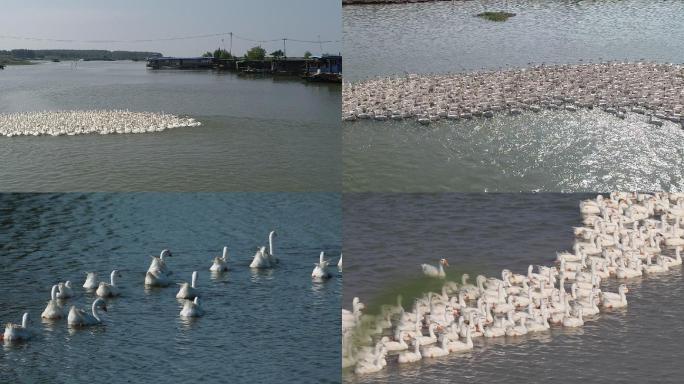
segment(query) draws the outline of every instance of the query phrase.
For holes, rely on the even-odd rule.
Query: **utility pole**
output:
[[[318,35],[319,49],[319,54],[322,58],[323,53],[322,48],[322,44],[321,40],[320,35]]]
[[[231,56],[232,58],[232,48],[233,34],[234,33],[230,32],[230,44],[229,53]]]
[[[284,38],[283,39],[283,56],[286,58],[287,57],[286,52],[286,40],[288,39]]]

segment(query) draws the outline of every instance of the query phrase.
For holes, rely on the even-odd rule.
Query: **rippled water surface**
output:
[[[341,169],[340,150],[340,85],[308,84],[299,80],[263,78],[242,78],[232,73],[202,71],[146,70],[144,62],[79,62],[75,71],[69,62],[23,66],[10,66],[0,73],[0,113],[28,111],[76,109],[125,109],[190,115],[203,123],[202,127],[182,128],[151,134],[125,135],[93,135],[62,137],[0,137],[0,177],[3,181],[1,189],[7,191],[223,191],[339,191]]]
[[[414,122],[367,122],[343,123],[344,191],[466,191],[582,191],[624,189],[684,190],[684,151],[682,147],[684,132],[679,125],[666,124],[661,129],[646,125],[644,116],[631,116],[622,120],[598,111],[586,111],[579,113],[550,112],[511,117],[499,115],[490,121],[442,122],[425,127]],[[681,1],[622,1],[464,1],[393,5],[349,6],[343,8],[344,44],[347,59],[345,80],[352,81],[392,74],[415,73],[442,73],[527,66],[531,63],[568,63],[615,59],[639,59],[684,63],[684,25],[680,21],[684,6]],[[472,16],[484,10],[506,10],[518,14],[501,24]]]
[[[345,280],[343,306],[350,309],[352,297],[357,296],[369,304],[390,295],[421,274],[420,263],[436,264],[439,258],[448,257],[447,278],[457,276],[464,270],[497,277],[507,267],[517,273],[523,273],[529,264],[551,264],[557,251],[570,249],[573,241],[572,226],[580,225],[578,202],[590,195],[574,194],[447,194],[349,194],[344,196],[343,209],[344,220]],[[390,357],[388,367],[377,373],[361,377],[345,371],[345,382],[394,382],[400,379],[423,383],[466,381],[470,383],[551,382],[617,382],[628,383],[657,382],[680,383],[684,370],[679,362],[684,356],[680,342],[684,337],[684,279],[681,269],[674,269],[669,274],[629,281],[628,309],[604,313],[578,330],[552,328],[552,332],[513,339],[475,340],[475,349],[470,353],[423,361],[400,367]],[[609,291],[618,291],[613,279],[606,286]]]
[[[478,0],[474,1],[445,1],[426,3],[343,7],[344,54],[346,62],[345,79],[351,81],[388,74],[450,72],[485,68],[496,69],[507,66],[526,66],[530,63],[564,63],[603,59],[614,60],[647,58],[653,60],[680,63],[684,61],[684,25],[680,21],[684,8],[684,3],[675,0],[657,1],[640,0],[572,1]],[[493,22],[473,16],[482,11],[510,11],[517,15],[504,22]]]
[[[660,128],[647,124],[644,115],[631,114],[623,120],[598,110],[576,112],[547,111],[537,114],[531,112],[516,116],[496,116],[492,119],[474,119],[470,121],[441,121],[425,127],[414,121],[392,122],[358,121],[344,124],[344,187],[346,191],[536,191],[669,190],[684,190],[684,131],[679,124],[667,122]]]
[[[310,273],[321,249],[335,259],[340,249],[340,194],[157,194],[128,194],[0,195],[0,283],[6,291],[0,298],[0,322],[19,322],[24,311],[30,312],[36,337],[24,344],[6,344],[0,348],[0,383],[168,382],[173,383],[340,382],[339,314],[342,280],[336,270],[332,279],[322,284],[311,283]],[[106,279],[113,268],[121,270],[122,297],[108,300],[105,325],[69,332],[64,319],[53,324],[40,320],[52,284],[68,279],[76,283],[76,296],[67,303],[89,307],[94,297],[80,288],[87,271],[97,271],[100,279]],[[177,286],[147,290],[142,286],[151,255],[166,247],[174,252],[168,263],[175,281],[188,281],[193,270],[199,270],[198,282],[206,315],[191,322],[178,317],[181,306],[175,297]],[[268,230],[276,228],[275,251],[281,264],[272,271],[254,272],[248,266],[256,246],[267,244]],[[208,270],[213,256],[219,255],[223,245],[229,245],[231,270],[221,276],[212,276]]]

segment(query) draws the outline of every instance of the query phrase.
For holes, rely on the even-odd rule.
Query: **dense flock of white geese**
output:
[[[660,193],[650,194],[613,192],[607,198],[602,195],[579,203],[584,226],[574,228],[575,240],[572,252],[558,252],[553,266],[529,266],[527,272],[520,274],[504,269],[499,277],[476,276],[476,284],[468,284],[468,275],[464,274],[460,283],[445,281],[441,292],[429,292],[416,299],[411,310],[403,308],[400,296],[396,305],[385,305],[378,316],[364,314],[364,304],[354,297],[351,311],[342,309],[343,349],[342,366],[353,367],[357,374],[371,373],[384,369],[389,358],[401,364],[472,350],[474,338],[516,337],[535,332],[547,332],[552,327],[582,327],[585,321],[593,321],[601,311],[626,307],[628,288],[624,282],[647,275],[664,274],[674,268],[682,268],[681,250],[684,245],[684,193]],[[445,280],[448,261],[442,258],[437,266],[422,264],[423,275]],[[602,286],[609,278],[621,281],[617,292],[607,292]]]
[[[125,110],[72,110],[62,111],[22,112],[18,113],[0,114],[0,135],[9,137],[16,136],[35,136],[48,135],[53,136],[91,134],[112,134],[160,132],[172,128],[201,126],[201,122],[189,117],[182,117],[166,113],[144,112],[136,112]]]
[[[520,114],[524,111],[538,112],[544,109],[576,111],[580,108],[600,108],[622,119],[629,112],[649,115],[648,123],[660,126],[666,119],[683,125],[684,93],[684,67],[680,65],[643,62],[608,62],[604,63],[548,66],[542,65],[529,68],[439,75],[421,75],[413,74],[397,77],[383,77],[354,84],[346,83],[343,87],[343,120],[369,119],[382,121],[415,118],[423,125],[441,119],[457,120],[478,117],[492,118],[496,113]]]
[[[122,292],[121,288],[117,281],[121,276],[118,270],[113,270],[109,276],[109,281],[99,281],[96,272],[87,272],[82,288],[87,292],[94,293],[97,298],[93,301],[89,312],[72,304],[67,312],[64,306],[68,300],[76,296],[75,288],[70,281],[60,282],[52,286],[50,299],[41,315],[43,319],[58,321],[66,316],[68,327],[75,328],[92,326],[102,324],[104,320],[99,310],[107,311],[106,299],[120,296]],[[176,282],[180,287],[175,297],[183,302],[179,315],[186,318],[200,317],[205,313],[199,299],[202,295],[197,283],[198,277],[198,272],[193,270],[190,281]],[[145,274],[144,287],[167,287],[175,282],[172,276],[172,272],[167,263],[168,259],[173,254],[167,249],[163,249],[159,256],[151,256],[152,260],[148,269]],[[0,334],[0,339],[6,342],[25,341],[35,336],[35,331],[31,329],[29,321],[29,312],[24,312],[21,324],[7,323],[3,334]],[[268,249],[264,246],[258,247],[249,267],[256,269],[266,269],[273,268],[279,264],[279,260],[274,253],[274,239],[277,233],[272,230],[269,234],[269,242]],[[333,276],[328,269],[331,260],[324,259],[324,251],[319,254],[319,262],[315,264],[311,277],[313,281],[325,281]],[[209,269],[213,274],[220,274],[229,271],[228,247],[224,247],[222,256],[215,256]],[[340,273],[342,270],[342,254],[337,264]]]

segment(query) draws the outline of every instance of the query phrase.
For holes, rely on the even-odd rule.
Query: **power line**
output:
[[[61,42],[64,43],[141,43],[167,41],[188,40],[206,38],[226,36],[234,37],[241,40],[259,43],[266,43],[284,40],[301,43],[315,43],[320,44],[341,42],[341,39],[335,40],[310,40],[296,39],[284,37],[271,39],[255,39],[238,35],[232,32],[221,32],[208,34],[180,36],[162,38],[148,39],[116,40],[90,40],[68,39],[58,39],[34,37],[11,35],[0,35],[0,39],[26,40],[33,41]]]

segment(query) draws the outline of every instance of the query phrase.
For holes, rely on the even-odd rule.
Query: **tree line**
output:
[[[250,60],[263,60],[267,57],[266,50],[260,46],[256,46],[251,48],[244,54],[243,58]],[[213,51],[207,51],[201,56],[206,57],[212,57],[218,59],[232,59],[238,57],[233,55],[226,50],[222,48],[218,48]],[[277,59],[286,57],[284,52],[279,49],[267,55],[271,57]],[[312,56],[311,52],[307,51],[304,54],[304,58],[309,58]]]
[[[0,56],[11,57],[15,59],[26,60],[54,59],[65,60],[76,60],[80,59],[89,60],[143,60],[149,57],[160,57],[163,55],[158,52],[136,51],[120,51],[98,50],[80,50],[58,49],[43,49],[39,50],[23,49],[14,49],[10,50],[0,50]]]

